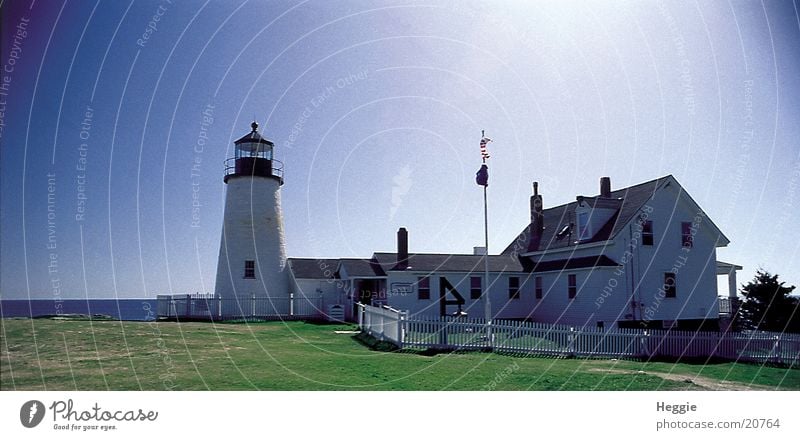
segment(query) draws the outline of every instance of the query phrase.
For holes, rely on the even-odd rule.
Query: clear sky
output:
[[[232,141],[246,133],[255,117],[286,167],[282,198],[289,256],[349,257],[394,250],[397,227],[408,227],[411,252],[469,252],[483,241],[481,192],[473,178],[480,164],[479,141],[482,128],[490,138],[490,252],[500,252],[528,222],[531,181],[538,179],[546,208],[598,192],[599,176],[611,176],[613,189],[673,174],[732,242],[717,257],[744,266],[739,281],[749,280],[760,265],[792,284],[800,284],[800,64],[800,18],[793,2],[611,2],[343,1],[66,1],[2,1],[2,49],[0,81],[2,196],[0,295],[4,298],[150,297],[159,293],[213,291],[224,199],[223,160],[232,155]]]

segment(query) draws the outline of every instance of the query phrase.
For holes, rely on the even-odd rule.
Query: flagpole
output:
[[[485,300],[484,304],[485,306],[485,318],[487,326],[487,343],[491,349],[492,344],[491,323],[491,309],[489,289],[490,284],[489,277],[489,252],[488,229],[488,214],[487,191],[487,185],[484,185],[483,193],[484,209],[484,222],[485,244],[485,252],[484,256],[485,266],[485,281],[486,279]],[[484,164],[486,163],[486,158],[485,155],[482,159]],[[484,129],[482,131],[482,140],[485,136]]]

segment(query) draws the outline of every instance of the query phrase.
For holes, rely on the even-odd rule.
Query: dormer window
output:
[[[577,196],[577,201],[575,211],[575,217],[577,224],[576,238],[578,242],[586,242],[598,238],[598,233],[604,230],[605,225],[619,212],[622,203],[622,199],[613,199],[606,197],[591,197]]]
[[[579,236],[579,240],[587,240],[591,238],[591,225],[589,221],[589,214],[588,210],[583,212],[579,212],[577,216],[578,224]]]

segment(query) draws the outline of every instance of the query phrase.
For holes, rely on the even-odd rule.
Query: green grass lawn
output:
[[[426,355],[420,353],[373,351],[350,334],[336,334],[337,330],[355,330],[351,325],[325,325],[300,322],[243,324],[179,323],[169,322],[155,323],[38,319],[8,319],[0,321],[0,390],[49,390],[342,390],[609,390],[800,389],[800,370],[736,363],[702,365],[649,362],[521,357],[489,353],[449,353]]]

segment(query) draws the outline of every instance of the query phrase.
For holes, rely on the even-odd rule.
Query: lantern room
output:
[[[259,177],[274,178],[283,184],[283,163],[273,158],[274,142],[262,137],[258,130],[258,123],[254,121],[251,125],[252,131],[234,142],[235,146],[234,157],[226,159],[224,181],[226,184],[231,177]]]

